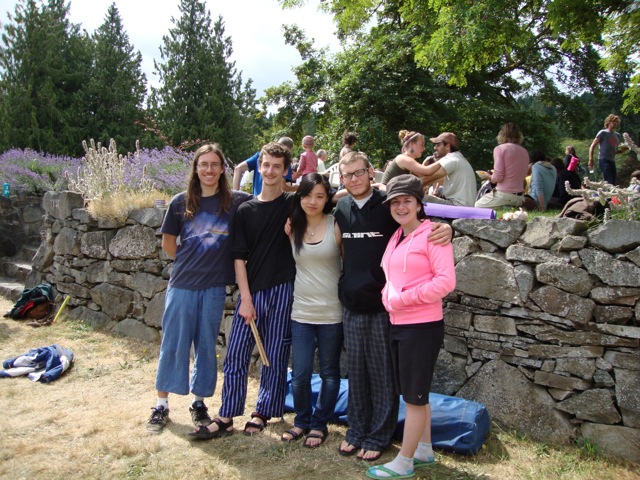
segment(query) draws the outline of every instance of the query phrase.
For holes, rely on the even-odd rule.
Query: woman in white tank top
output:
[[[304,176],[298,188],[291,218],[291,243],[296,266],[296,274],[292,312],[292,386],[296,415],[293,427],[282,435],[282,441],[289,442],[305,437],[304,446],[310,448],[319,447],[327,437],[327,422],[332,418],[340,386],[340,356],[343,341],[342,322],[342,310],[338,296],[338,281],[341,270],[341,234],[330,212],[332,208],[328,181],[321,174],[313,173]],[[316,406],[312,402],[311,377],[313,370],[316,347],[317,345],[322,386]]]

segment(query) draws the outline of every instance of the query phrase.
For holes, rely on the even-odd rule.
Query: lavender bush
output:
[[[178,151],[168,146],[161,150],[153,149],[141,149],[138,156],[131,159],[131,167],[125,176],[124,182],[127,184],[136,185],[143,174],[155,184],[156,188],[169,194],[174,195],[186,189],[192,161],[193,155],[187,152]]]
[[[10,182],[12,194],[39,196],[50,190],[62,190],[67,187],[66,174],[76,170],[81,164],[82,160],[78,158],[52,155],[27,149],[23,150],[17,149],[12,149],[0,154],[0,179],[2,183],[6,181]]]
[[[84,159],[52,155],[27,149],[12,149],[0,154],[0,183],[10,182],[12,194],[26,196],[30,195],[39,196],[50,190],[57,191],[68,189],[69,185],[67,179],[71,174],[77,174],[78,170],[83,164]],[[138,156],[131,156],[123,180],[124,186],[135,190],[143,176],[151,180],[157,189],[172,195],[186,189],[193,154],[187,152],[177,151],[168,146],[161,150],[141,149]]]

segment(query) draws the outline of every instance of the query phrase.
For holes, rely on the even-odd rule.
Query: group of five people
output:
[[[244,429],[246,436],[262,432],[270,418],[283,416],[289,355],[292,348],[292,384],[296,414],[293,427],[282,435],[283,442],[305,437],[304,445],[313,449],[325,442],[340,383],[339,357],[344,340],[349,380],[348,430],[339,452],[375,462],[389,445],[397,423],[398,395],[403,394],[409,407],[405,430],[405,444],[400,456],[405,463],[373,467],[366,473],[374,478],[386,478],[389,472],[412,474],[414,466],[432,463],[427,393],[442,337],[442,298],[455,288],[450,226],[426,221],[421,200],[422,182],[412,175],[399,176],[387,185],[387,193],[372,188],[373,169],[363,152],[350,152],[340,160],[340,176],[349,194],[339,200],[333,216],[329,183],[318,173],[305,175],[296,193],[284,192],[282,179],[292,161],[289,147],[273,142],[263,147],[257,161],[263,189],[255,198],[229,188],[225,174],[226,160],[216,145],[205,145],[195,153],[188,189],[171,200],[162,228],[163,248],[175,259],[166,296],[162,340],[156,380],[158,399],[146,428],[151,432],[161,432],[169,416],[168,393],[194,394],[191,413],[196,430],[189,434],[203,440],[233,433],[233,418],[244,414],[250,358],[255,345],[250,324],[254,321],[271,366],[262,366],[256,407]],[[224,306],[225,285],[237,283],[240,290],[223,368],[222,400],[218,416],[212,420],[203,399],[212,396],[216,385],[215,345]],[[321,392],[315,406],[311,404],[310,378],[316,346],[320,360]],[[407,353],[419,350],[423,340],[430,342],[429,363]],[[194,349],[193,372],[189,381],[189,355],[192,344]],[[386,249],[388,255],[385,271],[381,265]],[[404,269],[393,281],[390,276],[400,268]]]
[[[402,147],[401,153],[387,164],[382,180],[383,185],[396,176],[411,173],[419,177],[423,182],[426,192],[423,201],[430,203],[441,203],[460,206],[488,208],[507,207],[546,210],[553,201],[561,208],[563,200],[567,198],[564,182],[568,172],[574,172],[570,179],[571,188],[580,188],[580,182],[575,182],[576,172],[579,161],[572,146],[568,146],[564,169],[560,164],[556,165],[540,151],[528,152],[522,145],[524,137],[517,124],[509,121],[502,126],[496,138],[498,144],[493,151],[493,167],[488,171],[477,171],[478,176],[487,184],[477,191],[475,174],[470,164],[460,151],[459,140],[455,133],[445,132],[429,140],[433,145],[435,161],[419,161],[426,148],[426,139],[420,132],[401,130],[399,136]],[[589,150],[589,170],[593,173],[593,159],[595,148],[599,146],[599,167],[605,180],[612,185],[616,184],[615,154],[620,153],[621,136],[615,131],[620,126],[620,118],[612,114],[605,119],[603,130],[599,131]],[[441,186],[432,193],[427,187],[435,184]],[[558,189],[556,184],[559,176],[563,177]]]

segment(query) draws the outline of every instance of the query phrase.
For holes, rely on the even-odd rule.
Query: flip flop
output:
[[[360,448],[356,446],[349,443],[347,443],[347,447],[352,446],[350,447],[354,447],[350,450],[343,449],[341,444],[338,448],[338,452],[341,456],[345,456],[345,457],[354,455],[357,451]]]
[[[304,429],[300,432],[296,432],[294,429],[289,429],[284,432],[281,437],[281,441],[287,443],[291,443],[298,440],[304,436],[309,431]],[[285,434],[289,434],[291,438],[285,438]]]
[[[304,444],[302,445],[306,448],[316,448],[318,447],[324,443],[328,435],[328,431],[324,430],[321,434],[314,433],[310,433],[306,435]],[[312,439],[320,439],[320,443],[313,445],[307,444],[307,440],[311,438]]]
[[[435,459],[433,458],[429,461],[425,461],[414,458],[414,464],[413,462],[414,469],[419,468],[421,468],[429,466],[435,463]]]
[[[233,427],[233,419],[226,423],[219,418],[215,418],[212,423],[218,425],[218,430],[214,431],[210,431],[206,426],[201,426],[196,430],[192,432],[189,432],[189,436],[197,440],[208,440],[225,436],[229,436],[233,434],[233,430],[228,430],[229,427]]]
[[[404,479],[411,478],[415,477],[415,472],[413,471],[405,475],[399,474],[388,468],[381,465],[382,466],[377,466],[368,468],[366,472],[366,477],[374,479]],[[377,471],[383,472],[387,475],[381,476],[375,473]]]

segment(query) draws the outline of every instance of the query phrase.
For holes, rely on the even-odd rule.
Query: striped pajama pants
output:
[[[279,417],[283,416],[286,391],[286,377],[291,345],[291,308],[293,300],[293,280],[252,294],[252,299],[257,315],[256,325],[265,349],[271,367],[261,367],[259,392],[255,411],[267,417]],[[243,414],[246,400],[248,375],[250,362],[255,343],[250,326],[246,325],[244,319],[237,314],[242,300],[238,299],[238,303],[234,316],[229,343],[223,369],[224,377],[222,392],[222,404],[219,411],[221,417],[232,418]]]
[[[365,450],[383,451],[389,446],[397,425],[399,398],[395,391],[390,348],[390,324],[388,312],[366,313],[356,312],[343,308],[344,345],[346,350],[349,384],[347,421],[349,426],[346,436],[346,441]]]

